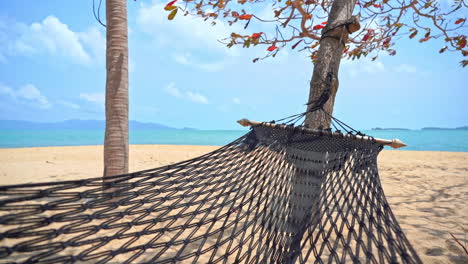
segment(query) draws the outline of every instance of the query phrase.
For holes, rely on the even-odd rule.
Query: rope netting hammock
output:
[[[229,144],[203,156],[164,167],[106,178],[104,182],[102,178],[8,186],[0,186],[0,263],[422,263],[402,231],[386,200],[378,175],[377,157],[383,145],[375,140],[350,134],[320,132],[312,133],[304,128],[275,124],[261,124],[255,126],[245,135]]]

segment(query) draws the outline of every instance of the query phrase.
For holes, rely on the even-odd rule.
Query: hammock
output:
[[[102,178],[8,186],[0,186],[0,263],[422,263],[399,226],[384,195],[377,171],[377,157],[383,145],[372,138],[323,131],[313,132],[300,127],[263,123],[256,125],[245,135],[218,150],[190,160],[154,169],[110,177],[103,183]]]

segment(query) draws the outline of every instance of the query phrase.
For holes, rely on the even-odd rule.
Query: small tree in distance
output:
[[[280,50],[289,47],[301,51],[308,51],[315,68],[310,85],[309,103],[317,100],[326,87],[326,75],[332,74],[330,98],[323,109],[332,115],[334,100],[338,87],[338,71],[341,58],[358,59],[368,56],[375,60],[381,51],[393,56],[398,52],[393,47],[397,41],[405,37],[416,40],[421,43],[442,38],[440,52],[460,52],[463,57],[468,56],[466,22],[467,4],[462,0],[454,0],[450,5],[448,1],[443,4],[435,0],[373,0],[369,1],[355,0],[275,0],[271,1],[257,0],[178,0],[173,0],[164,7],[169,13],[168,18],[173,20],[179,10],[186,15],[197,15],[215,24],[217,19],[223,19],[230,25],[242,22],[245,32],[234,32],[222,41],[229,47],[240,45],[247,48],[252,46],[265,45],[267,53],[264,57],[254,58],[253,62],[269,57],[275,57]],[[330,118],[319,112],[307,113],[305,125],[314,128],[330,126]],[[256,23],[269,23],[274,25],[274,32],[249,32],[249,27]],[[259,10],[260,4],[271,5],[274,18],[268,20],[257,15],[253,10]],[[468,66],[468,60],[464,59],[460,62],[463,67]]]

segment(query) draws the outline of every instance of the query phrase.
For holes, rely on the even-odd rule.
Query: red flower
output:
[[[461,18],[457,20],[456,19],[455,24],[459,24],[465,21],[465,19]]]
[[[426,37],[419,40],[420,43],[428,41],[431,37],[429,36],[430,37]]]
[[[277,47],[273,45],[267,48],[268,51],[273,51],[277,49]]]
[[[327,21],[325,21],[320,24],[322,25],[326,25],[327,23]]]
[[[255,39],[260,38],[263,33],[264,32],[258,32],[260,33],[256,33],[252,34],[251,38]]]
[[[322,29],[326,26],[320,24],[319,25],[315,25],[313,28],[313,30],[317,30]]]
[[[373,7],[377,8],[381,8],[383,7],[379,4],[373,4]]]
[[[391,40],[391,37],[388,37],[383,43],[384,46],[389,45]]]
[[[457,43],[457,44],[460,50],[461,49],[462,49],[466,47],[467,43],[467,42],[466,38],[461,38]]]
[[[240,18],[238,19],[243,20],[250,20],[252,16],[251,14],[244,14],[238,17]]]
[[[167,7],[171,6],[179,0],[172,0],[174,1],[170,1],[166,6]]]
[[[362,40],[363,42],[364,40],[364,42],[369,40],[372,36],[374,32],[374,30],[372,29],[368,29],[367,33],[365,34]]]

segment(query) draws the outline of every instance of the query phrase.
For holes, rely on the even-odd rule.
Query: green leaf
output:
[[[244,43],[243,47],[248,48],[250,47],[251,42],[250,38],[248,39],[244,42]]]
[[[171,20],[173,20],[175,16],[177,13],[178,9],[176,9],[172,10],[172,12],[168,15],[168,19]]]
[[[418,31],[416,30],[408,37],[411,39],[415,37],[418,33]]]
[[[169,11],[173,11],[171,10],[177,9],[177,6],[171,5],[170,6],[166,6],[165,5],[164,10]]]
[[[424,6],[425,9],[431,7],[433,3],[432,1],[428,2],[427,2]]]

